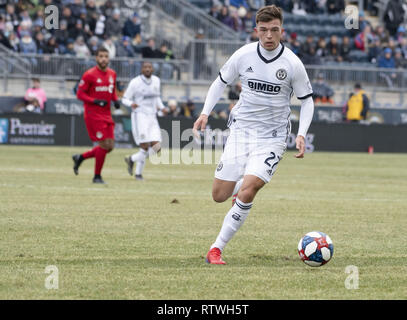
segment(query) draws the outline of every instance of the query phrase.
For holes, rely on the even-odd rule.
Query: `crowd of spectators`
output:
[[[348,34],[344,36],[333,34],[328,37],[318,36],[311,34],[300,38],[296,32],[284,33],[282,41],[301,58],[304,64],[315,65],[330,63],[353,62],[367,66],[383,68],[407,68],[407,32],[404,24],[407,4],[403,6],[402,0],[389,0],[383,14],[383,22],[375,27],[366,19],[364,11],[360,11],[358,19],[359,29],[348,29]],[[285,12],[301,15],[309,14],[344,15],[345,1],[341,0],[312,0],[306,1],[284,0],[212,0],[209,14],[234,30],[247,35],[246,39],[247,43],[258,40],[256,34],[253,30],[255,26],[255,11],[263,5],[275,4],[283,8]],[[373,15],[378,15],[376,1],[364,1],[366,11]],[[395,73],[380,73],[390,88],[397,76]]]
[[[112,0],[105,1],[103,5],[97,6],[95,0],[16,0],[6,1],[0,0],[0,43],[12,51],[24,54],[57,54],[81,58],[90,59],[101,45],[107,48],[110,58],[125,57],[137,58],[162,59],[168,61],[176,58],[171,49],[171,43],[165,41],[157,47],[153,38],[142,39],[142,28],[141,19],[136,11],[129,18],[124,19],[123,13]],[[57,28],[46,28],[44,9],[50,5],[57,6],[59,14]],[[154,64],[155,68],[166,78],[171,78],[175,69],[172,64]],[[33,66],[37,65],[37,60],[31,57],[30,61]],[[137,67],[130,70],[141,69]]]

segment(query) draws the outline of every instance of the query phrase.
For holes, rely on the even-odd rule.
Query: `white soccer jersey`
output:
[[[291,130],[290,115],[290,100],[293,93],[301,100],[312,96],[312,88],[304,66],[298,57],[288,48],[281,44],[273,51],[278,53],[271,59],[267,59],[265,49],[261,47],[259,42],[248,44],[237,50],[220,70],[219,77],[226,84],[232,84],[238,77],[243,85],[239,100],[233,109],[229,120],[233,122],[231,127],[256,134],[257,139],[268,139],[273,138],[284,142]]]
[[[160,97],[160,80],[157,76],[153,75],[148,79],[144,75],[140,75],[131,80],[123,96],[122,100],[123,104],[130,107],[134,102],[139,106],[132,112],[141,112],[147,114],[157,114],[157,107],[161,109],[164,108],[163,104]]]

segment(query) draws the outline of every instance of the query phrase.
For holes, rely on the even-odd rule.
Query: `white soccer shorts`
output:
[[[230,136],[229,136],[219,163],[215,171],[215,178],[228,181],[237,181],[246,175],[254,175],[261,179],[267,184],[271,179],[276,170],[277,165],[282,158],[286,148],[286,143],[279,141],[273,141],[273,139],[265,141],[245,139],[239,139],[232,131]]]
[[[137,145],[142,143],[155,142],[153,141],[161,142],[162,140],[161,133],[159,125],[157,118],[155,114],[148,114],[140,112],[132,112],[131,116],[132,126],[132,131],[134,139]]]

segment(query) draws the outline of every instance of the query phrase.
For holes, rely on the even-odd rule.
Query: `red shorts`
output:
[[[115,124],[114,123],[101,120],[97,120],[89,119],[90,118],[86,119],[85,118],[85,122],[89,136],[92,141],[102,141],[108,139],[113,139],[114,141],[114,128]]]

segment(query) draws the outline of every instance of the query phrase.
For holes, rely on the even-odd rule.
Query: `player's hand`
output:
[[[105,107],[107,105],[107,101],[106,100],[96,99],[92,102],[95,104],[101,107]]]
[[[120,102],[118,101],[114,101],[114,106],[116,109],[120,109]]]
[[[207,122],[208,122],[208,116],[204,114],[201,114],[197,120],[195,122],[193,128],[193,132],[196,137],[200,136],[198,132],[199,128],[202,132],[205,130]]]
[[[297,158],[302,158],[304,157],[305,149],[305,138],[303,136],[299,135],[296,138],[296,148],[300,151],[294,156]]]
[[[135,103],[134,102],[131,106],[131,107],[133,110],[137,108],[139,106]]]

